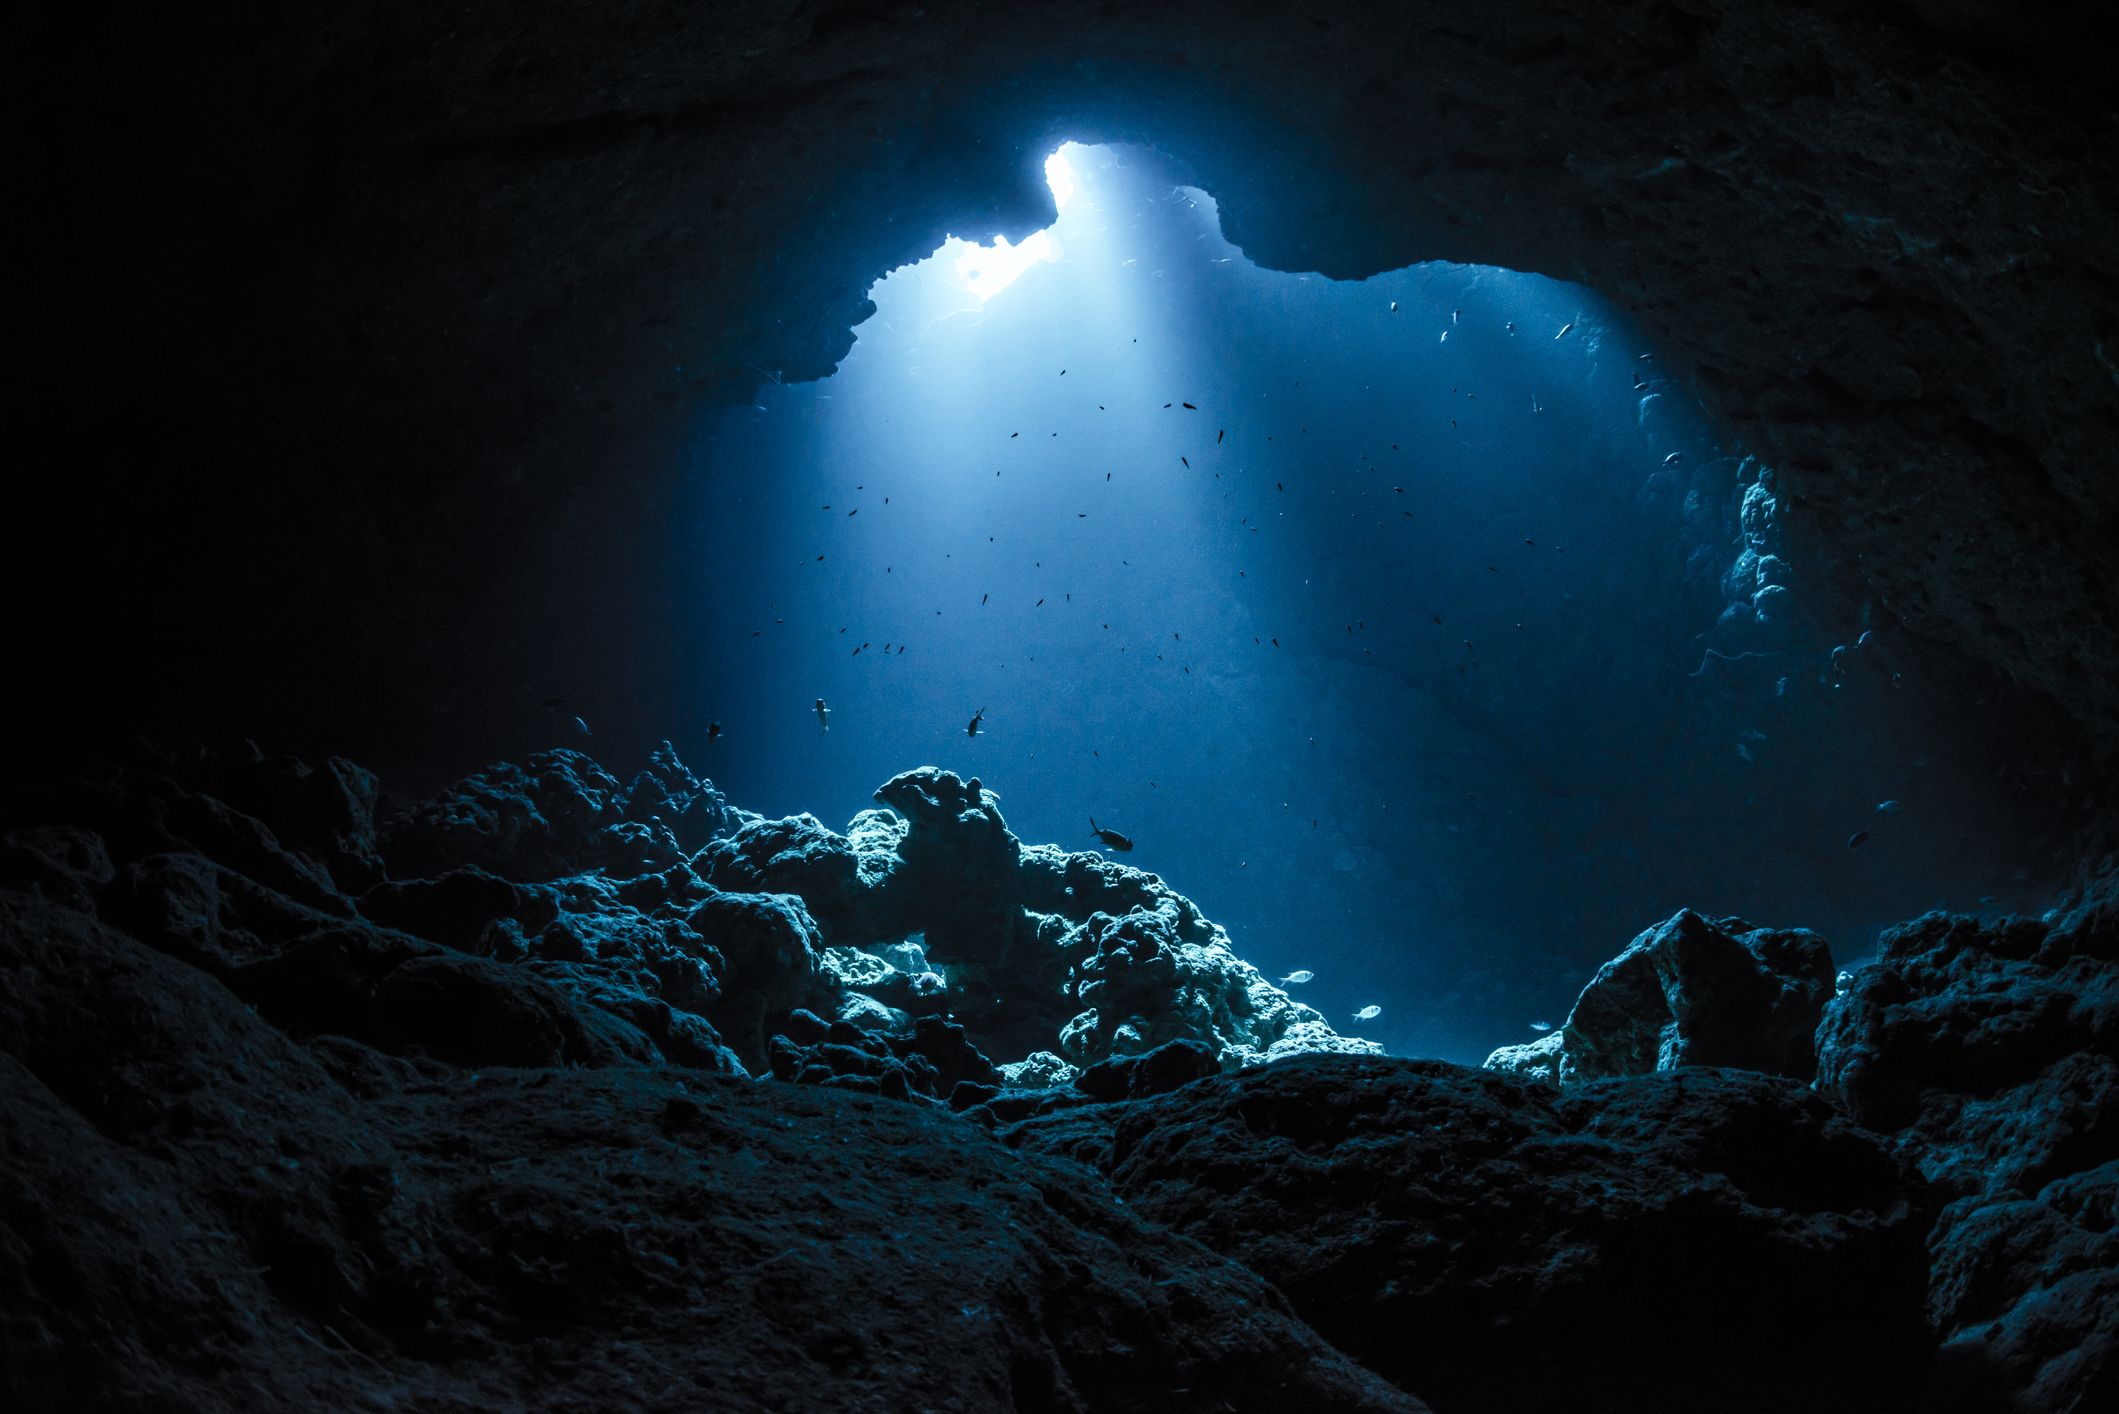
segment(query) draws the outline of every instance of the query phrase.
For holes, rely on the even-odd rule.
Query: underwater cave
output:
[[[2119,430],[2119,122],[2098,57],[2059,11],[1905,3],[1226,7],[777,0],[739,8],[541,3],[494,13],[320,3],[278,11],[46,25],[30,254],[27,499],[7,558],[29,757],[0,798],[0,1041],[8,1087],[0,1255],[7,1408],[1422,1409],[2089,1411],[2119,1394],[2119,892],[2112,767],[2119,736],[2119,495],[2101,469]]]

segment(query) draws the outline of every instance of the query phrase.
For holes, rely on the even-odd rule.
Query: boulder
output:
[[[1564,1085],[1599,1077],[1647,1073],[1687,1065],[1724,1066],[1806,1078],[1813,1072],[1812,1037],[1836,976],[1825,940],[1808,930],[1760,928],[1736,917],[1713,921],[1687,908],[1640,935],[1586,985],[1563,1027],[1532,1043],[1497,1049],[1486,1066]]]

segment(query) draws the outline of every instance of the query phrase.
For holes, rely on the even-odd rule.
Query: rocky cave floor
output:
[[[572,750],[495,765],[406,810],[379,809],[375,779],[352,763],[137,746],[63,784],[15,791],[0,818],[1,1283],[7,1292],[0,1399],[9,1408],[1372,1410],[1891,1408],[2065,1410],[2119,1407],[2119,885],[2109,869],[2041,920],[1924,916],[1887,935],[1878,963],[1845,978],[1818,937],[1681,911],[1599,971],[1562,1028],[1476,1068],[1383,1056],[1260,976],[1189,899],[1105,857],[1019,843],[984,785],[926,768],[890,780],[846,831],[737,810],[665,749],[627,784]]]

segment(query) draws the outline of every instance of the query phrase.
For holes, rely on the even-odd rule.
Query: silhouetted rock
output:
[[[646,819],[636,818],[632,794],[586,754],[565,748],[533,754],[520,763],[499,762],[463,779],[442,794],[422,802],[383,826],[382,847],[396,877],[425,877],[473,866],[512,880],[533,881],[596,870],[631,875],[669,868],[684,857],[673,827],[682,820],[695,834],[714,811],[695,790],[682,784],[688,776],[672,754],[659,763],[660,773],[642,773],[635,786],[644,793]],[[669,810],[677,819],[663,818],[657,808]]]
[[[1734,917],[1711,922],[1688,908],[1636,937],[1624,952],[1603,966],[1583,990],[1563,1027],[1533,1042],[1497,1049],[1485,1065],[1562,1085],[1597,1077],[1638,1074],[1686,1065],[1724,1066],[1808,1078],[1814,1071],[1813,1036],[1836,975],[1825,940],[1806,930],[1760,928]]]
[[[1160,1094],[1221,1071],[1213,1051],[1203,1043],[1187,1039],[1172,1041],[1135,1056],[1110,1058],[1085,1068],[1073,1079],[1076,1088],[1098,1100],[1141,1099]]]
[[[2026,1409],[2061,1411],[2107,1407],[2119,1388],[2119,902],[2119,881],[2108,876],[2072,909],[2049,920],[2013,919],[1991,924],[1936,912],[1883,935],[1875,964],[1856,971],[1847,990],[1829,1005],[1818,1034],[1818,1088],[1865,1125],[1889,1132],[1946,1203],[1931,1239],[1930,1311],[1950,1354],[2018,1396]]]
[[[1924,1218],[1909,1199],[1907,1176],[1882,1142],[1844,1120],[1798,1082],[1707,1067],[1582,1084],[1562,1092],[1489,1071],[1398,1059],[1311,1055],[1206,1081],[1150,1100],[1052,1113],[1001,1131],[1007,1143],[1096,1165],[1132,1208],[1264,1274],[1327,1339],[1445,1411],[1523,1409],[1558,1400],[1574,1410],[1864,1408],[1908,1388],[1927,1351],[1922,1315]]]

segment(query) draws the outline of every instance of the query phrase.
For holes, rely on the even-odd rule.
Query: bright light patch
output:
[[[1050,228],[1033,233],[1019,245],[1013,245],[1004,237],[997,238],[993,247],[966,245],[954,261],[957,282],[982,302],[991,299],[1034,264],[1060,260],[1062,253],[1059,242]],[[1046,160],[1044,170],[1057,209],[1063,211],[1078,189],[1076,174],[1062,152],[1054,151]]]
[[[1059,244],[1047,229],[1028,236],[1020,245],[1011,245],[1004,236],[997,238],[994,247],[971,246],[956,259],[955,268],[958,281],[981,301],[988,300],[1012,283],[1029,267],[1042,261],[1055,261],[1060,258]]]
[[[1057,209],[1064,210],[1076,190],[1076,178],[1071,166],[1061,151],[1055,151],[1045,161],[1045,172]]]

